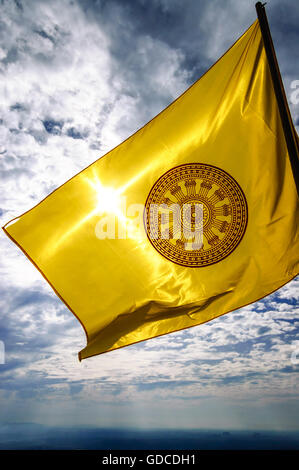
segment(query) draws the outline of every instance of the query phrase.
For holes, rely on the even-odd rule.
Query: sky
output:
[[[84,331],[79,323],[21,251],[0,231],[0,423],[30,422],[56,426],[136,427],[141,428],[299,430],[298,378],[299,364],[298,307],[299,277],[263,300],[200,326],[147,341],[79,362],[77,354],[86,344]],[[0,0],[0,226],[34,205],[69,178],[103,155],[141,127],[175,99],[207,70],[256,19],[254,1],[186,0]],[[299,130],[299,95],[295,90],[299,74],[299,4],[293,0],[270,0],[267,5],[267,13],[289,104],[294,122]]]

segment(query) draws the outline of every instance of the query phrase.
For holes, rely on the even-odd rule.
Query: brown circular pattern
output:
[[[167,259],[177,264],[188,267],[204,267],[218,262],[230,255],[240,242],[246,230],[248,215],[247,203],[244,193],[233,177],[223,170],[211,165],[200,163],[191,163],[177,166],[169,170],[159,178],[152,188],[146,200],[144,215],[144,222],[147,235],[154,248]],[[186,238],[184,231],[184,226],[192,230],[197,227],[193,222],[197,204],[201,205],[203,216],[203,236],[199,245],[196,237]],[[180,227],[172,223],[171,215],[166,228],[165,221],[162,215],[163,211],[170,213],[169,208],[174,204],[180,207]],[[186,208],[187,203],[191,209],[191,223],[186,223],[183,215]],[[163,205],[162,211],[149,210],[152,204]]]

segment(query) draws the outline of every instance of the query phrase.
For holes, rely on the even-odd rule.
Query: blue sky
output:
[[[298,430],[299,414],[298,389],[299,354],[298,319],[299,279],[295,280],[263,300],[203,325],[78,362],[77,352],[85,347],[85,335],[80,325],[27,259],[5,235],[1,232],[0,339],[5,344],[5,364],[0,364],[0,422],[32,422],[54,425],[88,425],[104,427],[243,429]],[[1,185],[0,211],[1,225],[33,206],[55,188],[137,130],[178,96],[226,51],[256,18],[253,1],[164,0],[111,0],[107,1],[9,0],[0,3],[0,151]],[[291,102],[291,83],[299,78],[299,7],[293,0],[282,1],[270,0],[267,6],[269,21],[294,122],[299,126],[299,105]]]

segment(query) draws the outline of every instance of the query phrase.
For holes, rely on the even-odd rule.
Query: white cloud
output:
[[[295,302],[298,298],[299,279],[295,279],[269,298],[200,326],[79,362],[76,353],[85,346],[85,335],[78,322],[51,290],[38,272],[5,236],[1,235],[0,245],[2,252],[1,336],[5,334],[7,363],[0,371],[5,403],[0,416],[5,417],[33,415],[39,419],[97,424],[102,416],[104,423],[113,425],[122,423],[155,425],[214,426],[227,422],[231,415],[220,406],[224,402],[230,411],[249,404],[282,403],[296,395],[298,366],[291,364],[291,354],[297,344],[298,321]],[[184,67],[185,52],[160,37],[141,32],[130,23],[122,6],[114,4],[113,24],[109,16],[91,20],[75,2],[25,1],[22,13],[13,2],[6,2],[1,6],[2,36],[0,36],[1,86],[0,162],[2,173],[1,224],[31,207],[56,187],[135,131],[173,100],[187,87],[191,72]],[[253,4],[238,3],[238,23],[233,16],[226,23],[227,10],[214,11],[209,1],[200,20],[202,39],[207,46],[203,59],[216,57],[235,32],[241,33]],[[120,37],[116,53],[116,29],[125,27],[127,40],[134,46],[123,51]],[[159,0],[165,11],[176,11],[178,3]],[[232,424],[242,424],[242,416],[232,419]],[[214,409],[220,409],[218,419]]]

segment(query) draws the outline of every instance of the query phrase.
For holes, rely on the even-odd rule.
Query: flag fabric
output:
[[[258,300],[280,288],[299,273],[298,200],[284,135],[258,21],[256,21],[203,76],[175,101],[136,133],[55,190],[33,208],[4,226],[5,232],[26,254],[81,323],[87,335],[87,344],[79,354],[79,360],[138,342],[201,324]],[[201,208],[201,237],[196,241],[193,218],[197,206]],[[179,208],[180,223],[174,225],[174,216],[166,217],[172,205]],[[191,209],[189,218],[183,218],[184,206]],[[190,233],[180,232],[189,224]]]

